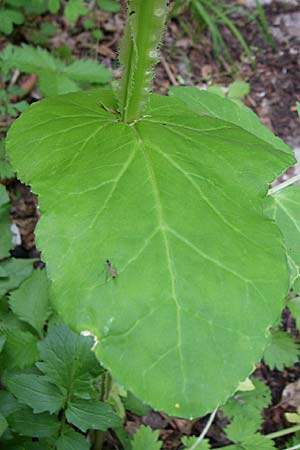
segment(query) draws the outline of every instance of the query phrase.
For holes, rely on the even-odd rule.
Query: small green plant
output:
[[[208,92],[215,94],[228,99],[234,102],[240,106],[244,105],[243,104],[241,99],[249,93],[250,89],[249,83],[240,80],[236,80],[229,84],[228,88],[225,88],[218,84],[213,84],[208,86],[207,89]]]
[[[16,101],[11,100],[16,96],[22,95],[25,92],[17,86],[13,85],[6,88],[8,89],[0,89],[0,116],[7,116],[16,117],[19,113],[24,111],[28,105],[27,101],[24,100]]]
[[[61,60],[52,56],[50,52],[39,47],[35,48],[29,45],[24,44],[21,46],[8,45],[0,54],[0,68],[6,75],[10,68],[14,67],[25,73],[36,73],[38,76],[38,86],[42,94],[46,96],[60,94],[77,91],[82,87],[94,84],[105,84],[109,82],[111,78],[111,73],[101,64],[94,60],[89,59],[83,60],[78,60],[67,64]]]
[[[19,97],[22,97],[25,93],[22,89],[15,85],[10,83],[10,75],[7,70],[3,70],[1,62],[1,55],[0,57],[0,116],[4,117],[8,116],[15,117],[21,112],[22,112],[27,108],[28,104],[26,100],[15,100]]]
[[[55,14],[63,7],[63,14],[69,22],[76,22],[80,16],[85,16],[88,14],[89,10],[84,1],[80,0],[68,0],[64,1],[60,0],[0,0],[0,32],[8,35],[12,33],[15,25],[18,26],[26,23],[27,16],[43,14],[47,12]],[[30,40],[35,43],[42,44],[46,42],[47,35],[51,36],[54,30],[49,25],[41,24],[40,29],[32,32]],[[120,4],[119,0],[97,0],[95,6],[107,11],[116,12],[120,10]]]
[[[7,1],[3,8],[3,4],[1,1],[0,20],[0,33],[9,34],[11,34],[15,25],[19,25],[23,23],[24,21],[24,15],[19,11],[15,9],[10,7],[14,4],[10,5]]]
[[[8,35],[12,33],[15,25],[20,25],[24,23],[26,19],[26,15],[35,15],[45,13],[48,9],[48,0],[0,0],[0,32]],[[51,0],[49,0],[50,4]]]
[[[9,208],[8,197],[4,186],[0,185],[0,259],[0,295],[1,299],[0,312],[0,359],[1,375],[0,406],[1,440],[6,448],[36,448],[31,439],[36,438],[43,449],[56,449],[77,448],[82,450],[90,448],[84,434],[89,429],[101,430],[120,425],[120,419],[109,404],[99,401],[104,395],[104,386],[102,382],[104,371],[97,361],[91,348],[94,343],[93,338],[77,335],[66,327],[53,312],[49,299],[49,283],[45,270],[33,269],[33,260],[19,260],[8,257],[11,243],[8,215]]]
[[[56,34],[57,30],[56,26],[51,22],[47,21],[41,23],[39,27],[36,29],[34,29],[30,32],[29,37],[30,42],[36,45],[43,45],[47,43],[50,37],[54,36]]]

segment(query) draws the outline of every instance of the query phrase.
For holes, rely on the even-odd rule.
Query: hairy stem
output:
[[[291,427],[290,427],[276,432],[265,435],[265,437],[269,439],[273,439],[284,436],[288,434],[294,433],[298,431],[300,431],[300,425],[296,425]]]
[[[161,40],[167,8],[167,0],[128,0],[128,15],[123,39],[120,51],[120,60],[123,67],[123,74],[118,86],[117,92],[119,101],[119,106],[122,120],[127,123],[131,123],[139,118],[146,107],[149,96],[152,79],[152,66],[158,61],[158,48]]]

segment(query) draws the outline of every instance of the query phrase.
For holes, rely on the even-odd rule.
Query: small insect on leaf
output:
[[[117,273],[110,260],[107,259],[106,262],[106,266],[109,273],[112,278],[115,279],[117,277]]]

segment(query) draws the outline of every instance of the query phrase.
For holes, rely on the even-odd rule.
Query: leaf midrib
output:
[[[184,368],[184,361],[182,351],[182,338],[181,315],[180,316],[181,306],[177,296],[175,274],[171,259],[170,244],[166,232],[168,229],[164,216],[160,194],[152,162],[151,163],[150,155],[136,127],[132,127],[137,136],[149,175],[149,177],[153,190],[159,226],[163,240],[166,254],[167,264],[170,277],[172,294],[172,298],[176,308],[176,326],[178,342],[177,343],[177,348],[178,352],[183,385],[182,388],[182,393],[185,394],[186,388],[186,378]]]

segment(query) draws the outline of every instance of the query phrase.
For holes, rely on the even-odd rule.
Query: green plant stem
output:
[[[123,72],[121,80],[118,87],[119,106],[122,120],[127,123],[131,123],[139,119],[147,104],[150,92],[150,87],[152,80],[152,66],[158,61],[158,48],[161,40],[167,9],[167,0],[131,0],[128,4],[128,13],[124,36],[121,44],[120,55],[120,60],[123,67]]]
[[[112,379],[109,371],[105,370],[102,376],[102,381],[101,398],[100,396],[102,402],[107,402],[109,396],[112,383]],[[100,430],[95,430],[93,433],[93,441],[92,450],[102,450],[104,442],[104,432]]]
[[[288,434],[294,433],[298,431],[300,431],[300,425],[296,425],[296,426],[291,427],[272,433],[265,435],[266,438],[271,439],[276,439],[276,438],[284,436]]]
[[[95,430],[93,435],[94,439],[93,441],[92,450],[101,450],[103,449],[104,439],[104,432],[99,430]]]
[[[218,410],[218,406],[212,413],[207,423],[202,432],[191,447],[190,446],[189,450],[195,450],[200,444],[204,438],[210,427],[213,421]]]
[[[110,372],[107,370],[105,370],[103,374],[102,384],[101,401],[106,402],[108,401],[109,396],[112,385],[112,378]]]
[[[300,449],[300,444],[299,444],[297,445],[296,445],[292,447],[290,447],[284,450],[295,450]]]
[[[63,432],[65,425],[66,421],[65,410],[64,408],[62,415],[61,421],[59,429],[59,435],[60,437],[63,433]]]
[[[298,174],[279,184],[270,189],[269,188],[268,194],[271,195],[272,195],[293,184],[298,181],[300,181],[300,174]]]

